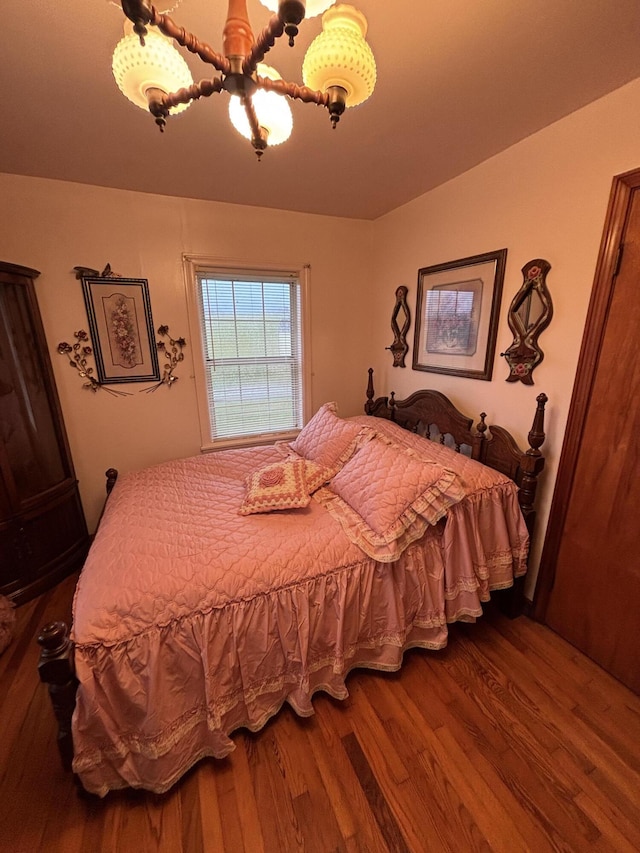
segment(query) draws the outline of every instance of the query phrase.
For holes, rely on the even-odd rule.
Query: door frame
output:
[[[640,168],[613,177],[612,185],[587,316],[558,471],[541,558],[532,611],[533,618],[544,622],[555,579],[556,564],[574,480],[574,475],[583,434],[587,425],[586,421],[602,345],[606,331],[611,301],[623,246],[622,241],[626,226],[633,192],[640,187]]]

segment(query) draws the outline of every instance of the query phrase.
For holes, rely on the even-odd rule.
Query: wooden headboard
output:
[[[545,461],[540,449],[545,440],[544,425],[544,411],[548,397],[544,394],[538,395],[532,426],[528,436],[529,448],[523,452],[509,432],[504,428],[495,424],[487,425],[485,412],[479,414],[479,421],[475,427],[472,419],[460,412],[443,393],[433,390],[417,391],[404,400],[396,400],[393,391],[389,397],[375,397],[373,381],[373,370],[370,367],[365,407],[366,414],[391,420],[406,429],[446,445],[510,477],[519,487],[519,503],[531,536],[535,519],[535,501],[538,477],[544,467]]]

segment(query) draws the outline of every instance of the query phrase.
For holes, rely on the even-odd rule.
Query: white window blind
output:
[[[302,428],[303,423],[303,396],[301,287],[298,276],[290,273],[268,277],[212,270],[198,270],[196,277],[199,299],[206,389],[212,440],[283,433]]]

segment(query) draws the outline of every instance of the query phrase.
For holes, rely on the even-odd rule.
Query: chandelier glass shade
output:
[[[304,83],[311,88],[325,91],[334,86],[339,86],[346,90],[346,107],[356,106],[368,99],[372,93],[376,83],[376,68],[374,56],[366,40],[367,24],[365,16],[351,5],[342,4],[331,7],[323,16],[323,32],[314,39],[305,56],[302,70]]]
[[[265,130],[268,146],[280,144],[287,140],[291,134],[293,126],[293,118],[291,109],[285,97],[276,93],[258,89],[253,96],[253,104],[260,127]],[[229,114],[232,124],[241,135],[250,140],[251,136],[251,128],[240,96],[234,95],[229,100]],[[272,67],[259,63],[257,67],[257,73],[260,77],[275,80],[282,80],[281,75]]]
[[[364,15],[351,5],[320,0],[260,0],[274,13],[256,39],[252,31],[247,12],[247,0],[228,0],[228,12],[222,35],[222,52],[218,53],[208,44],[178,25],[167,13],[158,11],[151,0],[121,0],[121,5],[133,32],[124,36],[114,51],[112,66],[117,85],[130,101],[151,113],[162,131],[168,117],[184,110],[194,101],[225,90],[231,97],[229,109],[232,123],[252,144],[259,158],[267,147],[285,141],[292,132],[292,116],[288,99],[325,106],[334,129],[346,108],[360,104],[372,94],[376,80],[376,67],[372,51],[365,40],[368,25]],[[283,80],[277,72],[263,64],[264,56],[281,36],[286,35],[292,47],[303,18],[321,15],[323,29],[310,46],[302,68],[303,85]],[[214,70],[214,75],[194,83],[187,63],[169,39],[196,56]]]
[[[167,38],[157,31],[149,31],[145,39],[145,47],[141,46],[139,36],[132,32],[132,26],[124,27],[130,31],[117,43],[112,60],[112,69],[115,80],[121,92],[135,105],[145,110],[149,108],[148,93],[153,91],[172,92],[193,85],[193,79],[187,63]],[[170,115],[181,113],[190,106],[191,101],[170,107]]]

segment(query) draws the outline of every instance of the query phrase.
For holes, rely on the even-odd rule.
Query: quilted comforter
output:
[[[392,562],[380,562],[364,552],[329,505],[326,489],[320,489],[306,508],[242,516],[238,510],[244,495],[246,477],[256,468],[282,458],[282,448],[275,446],[226,451],[170,462],[121,477],[113,490],[76,590],[73,629],[76,671],[80,684],[73,722],[74,768],[86,789],[102,796],[112,789],[129,786],[163,792],[203,756],[225,757],[234,747],[230,735],[241,726],[256,731],[287,701],[302,716],[313,714],[311,698],[318,689],[344,699],[347,672],[358,665],[392,671],[400,667],[404,650],[415,645],[437,650],[447,643],[447,622],[478,617],[491,589],[508,587],[526,569],[527,533],[517,502],[516,486],[506,478],[443,447],[407,433],[387,421],[375,422],[376,429],[424,454],[426,444],[438,463],[455,469],[461,498]],[[396,472],[379,470],[375,487],[393,492]]]

